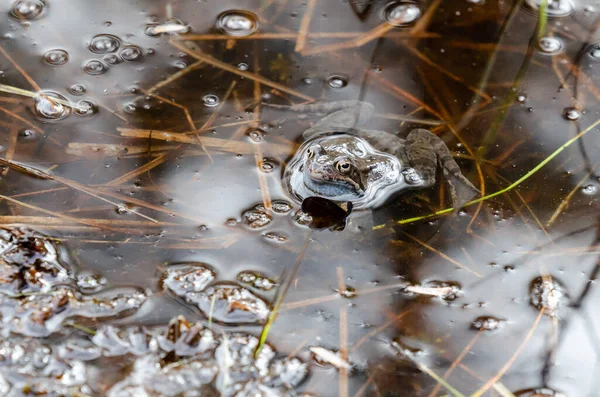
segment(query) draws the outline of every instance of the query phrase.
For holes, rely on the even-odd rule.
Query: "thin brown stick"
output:
[[[353,351],[357,350],[360,346],[373,336],[381,332],[393,324],[400,320],[405,316],[411,312],[411,309],[408,309],[403,312],[395,316],[388,321],[382,325],[376,328],[364,336],[360,339],[352,346],[350,350]]]
[[[339,352],[342,360],[347,363],[348,355],[348,340],[347,317],[347,308],[341,308],[340,311],[340,348]],[[344,367],[340,367],[339,370],[340,375],[339,378],[339,397],[348,397],[348,369]]]
[[[187,143],[197,145],[203,144],[207,147],[216,149],[232,153],[253,154],[255,151],[254,144],[247,142],[240,142],[229,140],[203,136],[198,137],[177,133],[172,133],[164,131],[158,131],[138,129],[116,128],[122,136],[136,138],[149,138],[171,142],[176,142]],[[263,146],[267,149],[281,155],[290,155],[294,153],[296,149],[295,145],[272,144],[264,143]]]
[[[127,182],[130,180],[135,178],[146,172],[151,170],[158,166],[164,162],[167,156],[166,154],[162,154],[157,157],[144,165],[133,170],[103,185],[106,186],[117,186]]]
[[[274,88],[291,95],[310,101],[314,101],[314,98],[304,94],[284,85],[271,81],[258,74],[240,70],[237,68],[231,65],[216,59],[211,56],[198,51],[192,50],[188,48],[179,41],[171,39],[170,44],[189,55],[190,56],[203,61],[215,67],[222,69],[231,73],[239,75],[253,81],[258,81],[262,84]]]
[[[304,48],[306,41],[306,36],[308,32],[310,23],[314,10],[316,4],[316,0],[308,0],[306,7],[306,10],[302,19],[299,31],[297,38],[295,49],[296,52],[301,52]]]
[[[361,397],[368,387],[373,381],[375,374],[376,373],[371,373],[367,380],[358,390],[355,394],[354,397]]]
[[[344,293],[346,288],[345,287],[343,271],[343,268],[339,265],[336,269],[337,280],[338,284],[338,291],[342,296]]]
[[[469,352],[473,346],[482,334],[483,331],[479,331],[463,349],[459,355],[452,363],[443,375],[443,379],[447,380],[454,370],[461,362],[464,358]],[[442,385],[438,382],[437,384],[428,396],[429,397],[435,397],[438,391],[441,389]]]
[[[177,72],[170,76],[166,79],[159,82],[147,90],[147,91],[151,93],[156,91],[164,86],[169,84],[188,73],[189,73],[199,68],[203,65],[203,61],[198,61],[193,63],[185,68]]]
[[[19,72],[29,83],[34,89],[36,91],[41,91],[40,87],[23,68],[21,68],[19,64],[15,61],[2,46],[0,46],[0,51],[7,59]]]
[[[29,126],[44,135],[44,131],[35,125],[13,112],[3,107],[0,107],[0,111],[2,111],[11,116],[21,121]]]
[[[590,170],[569,193],[561,202],[555,211],[546,223],[546,228],[552,227],[552,225],[560,215],[568,206],[570,201],[576,192],[579,191],[585,182],[594,172],[600,164],[600,161],[592,166]]]
[[[465,265],[455,260],[421,240],[405,232],[401,232],[405,235],[425,248],[435,253],[439,256],[455,265],[464,270],[474,275],[480,279],[482,275],[475,271],[470,269]]]
[[[510,358],[497,374],[491,378],[479,389],[470,396],[472,397],[480,397],[501,378],[512,365],[515,361],[526,345],[533,335],[544,314],[544,308],[542,307],[534,323],[528,332],[526,336],[522,342]]]
[[[113,231],[119,231],[115,229],[104,225],[99,224],[96,220],[83,220],[78,218],[72,217],[48,210],[44,209],[40,207],[17,200],[10,197],[6,196],[0,194],[0,199],[3,199],[12,203],[29,209],[47,214],[70,222],[79,223],[96,228],[108,230]]]

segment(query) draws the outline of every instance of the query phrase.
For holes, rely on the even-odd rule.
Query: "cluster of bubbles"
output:
[[[66,255],[61,248],[56,246],[44,236],[25,228],[8,229],[0,228],[0,271],[2,278],[0,285],[0,330],[5,334],[10,333],[33,337],[45,337],[61,331],[66,320],[73,317],[102,318],[119,316],[137,310],[146,299],[144,292],[136,288],[126,288],[110,289],[89,295],[89,289],[83,294],[72,268],[62,260]]]
[[[226,324],[261,324],[266,321],[269,311],[269,307],[266,301],[249,290],[233,282],[213,283],[217,274],[207,265],[200,263],[182,264],[169,266],[164,275],[162,283],[162,288],[188,303],[196,306],[205,316],[213,321]]]
[[[88,47],[91,52],[99,55],[103,55],[103,62],[95,59],[88,61],[84,67],[84,71],[91,75],[99,75],[104,73],[109,69],[105,64],[115,65],[123,61],[131,62],[139,60],[142,56],[142,49],[133,45],[128,45],[121,47],[121,42],[119,38],[113,35],[105,34],[101,34],[92,38]]]
[[[418,4],[413,1],[404,0],[402,1],[394,1],[385,6],[382,11],[382,20],[391,25],[400,27],[412,24],[421,16],[422,12]]]
[[[172,319],[167,326],[141,327],[126,327],[104,326],[99,328],[93,337],[77,337],[66,340],[42,342],[38,340],[11,338],[0,341],[0,385],[5,395],[51,395],[56,396],[95,395],[94,390],[106,390],[106,396],[113,397],[201,395],[242,396],[266,395],[270,396],[295,395],[292,390],[305,380],[308,374],[308,364],[293,356],[280,356],[272,346],[265,344],[258,353],[259,341],[257,337],[243,333],[220,334],[200,324],[188,322],[182,315]],[[97,360],[113,358],[127,364],[129,371],[119,371],[120,376],[108,384],[98,373]]]
[[[241,10],[230,10],[222,13],[217,17],[216,26],[217,29],[227,35],[239,37],[248,36],[255,32],[258,28],[258,17],[252,12]]]

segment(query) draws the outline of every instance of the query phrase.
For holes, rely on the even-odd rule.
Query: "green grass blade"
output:
[[[600,124],[600,118],[598,120],[562,145],[530,171],[507,187],[501,190],[468,202],[462,206],[465,207],[482,202],[505,193],[513,189],[529,178],[537,172],[568,147],[592,130]],[[442,215],[453,212],[455,208],[448,208],[443,210],[427,215],[400,220],[395,223],[400,224],[406,224],[431,218],[440,215]],[[372,230],[376,230],[384,228],[385,224],[374,226]]]

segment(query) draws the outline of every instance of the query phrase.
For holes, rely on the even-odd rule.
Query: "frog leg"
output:
[[[437,136],[429,131],[424,129],[417,129],[410,132],[406,139],[406,156],[412,169],[404,170],[403,172],[408,183],[418,185],[422,187],[429,187],[435,184],[437,165],[441,166],[449,188],[453,207],[457,209],[476,195],[479,191],[462,173],[459,167],[445,143]]]
[[[303,132],[303,138],[307,140],[322,133],[338,129],[342,130],[355,128],[358,125],[364,123],[370,119],[374,112],[374,107],[371,103],[355,100],[340,101],[325,103],[319,103],[289,106],[272,105],[266,104],[269,107],[302,113],[311,113],[324,116],[319,120],[310,128]]]

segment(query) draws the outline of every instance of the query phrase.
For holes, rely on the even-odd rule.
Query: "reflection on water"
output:
[[[595,396],[598,348],[597,278],[599,237],[600,140],[597,128],[589,129],[598,119],[599,7],[591,0],[505,1],[296,1],[274,0],[224,1],[59,2],[18,0],[2,5],[0,67],[1,223],[0,235],[2,335],[0,395],[156,396],[208,395],[441,396],[450,393],[431,376],[436,373],[464,395]],[[316,100],[330,102],[351,99],[373,103],[376,115],[364,128],[387,131],[404,138],[415,128],[428,128],[445,142],[465,175],[485,195],[499,191],[528,174],[518,186],[481,203],[434,218],[397,223],[447,208],[452,198],[440,175],[436,187],[400,194],[372,213],[330,207],[341,214],[320,231],[312,217],[290,198],[280,182],[284,169],[318,116],[288,111],[286,107]],[[261,352],[254,355],[268,314],[283,291],[287,291]],[[534,173],[527,174],[573,137],[568,147]],[[537,24],[546,2],[547,24]]]

